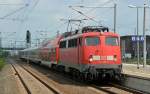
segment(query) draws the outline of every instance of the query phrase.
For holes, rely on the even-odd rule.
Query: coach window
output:
[[[61,41],[59,47],[60,48],[66,48],[66,41]]]
[[[85,44],[88,46],[94,46],[99,45],[99,37],[88,37],[86,38],[85,39]]]

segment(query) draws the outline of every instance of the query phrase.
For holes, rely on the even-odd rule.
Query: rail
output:
[[[59,92],[50,86],[41,79],[35,75],[30,71],[22,66],[17,64],[17,65],[23,69],[33,77],[39,81],[41,83],[47,88],[55,94],[61,94]],[[19,72],[15,66],[14,64],[11,64],[16,73],[16,74],[19,78],[19,79],[23,85],[25,89],[27,92],[27,94],[32,94],[31,91],[23,79],[23,76],[22,78]]]

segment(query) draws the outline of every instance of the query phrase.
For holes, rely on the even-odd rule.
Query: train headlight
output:
[[[89,57],[89,62],[92,62],[93,60],[93,56],[91,54]]]
[[[93,60],[93,58],[89,58],[89,61],[92,62]]]
[[[118,56],[114,55],[114,61],[117,61],[117,57]]]

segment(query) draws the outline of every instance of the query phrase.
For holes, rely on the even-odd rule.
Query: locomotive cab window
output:
[[[79,45],[82,46],[82,38],[79,38]]]
[[[77,47],[77,39],[72,39],[68,41],[68,48],[75,47]]]
[[[100,43],[99,37],[88,37],[86,38],[85,39],[85,45],[90,46],[94,46],[99,45],[99,41]]]
[[[116,37],[106,37],[105,43],[107,44],[105,45],[118,46],[119,45],[118,38]]]
[[[60,48],[66,48],[66,41],[61,41],[59,47]]]

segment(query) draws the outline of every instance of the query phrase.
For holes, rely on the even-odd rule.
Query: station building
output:
[[[139,40],[139,53],[141,59],[143,56],[143,46],[144,40],[143,36],[140,35],[138,38],[136,35],[127,35],[125,36],[121,36],[120,39],[121,44],[122,58],[136,58],[137,56],[137,43]],[[146,45],[147,51],[147,58],[149,58],[150,60],[150,35],[147,35],[146,37],[146,41],[147,47]]]

